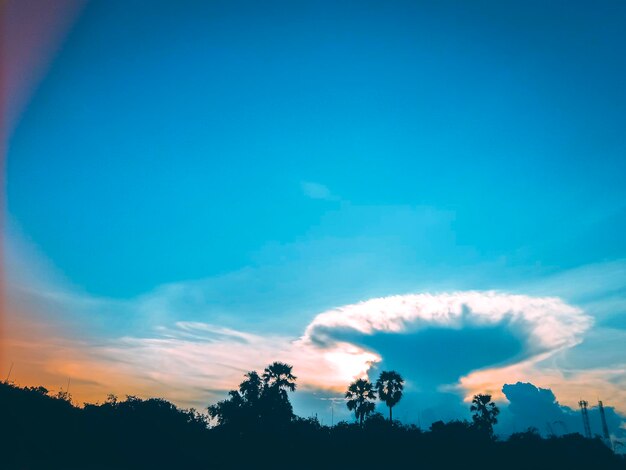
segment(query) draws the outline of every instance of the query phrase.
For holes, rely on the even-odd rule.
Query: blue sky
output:
[[[494,289],[513,294],[559,297],[594,319],[581,338],[520,378],[560,391],[591,373],[626,412],[626,396],[615,391],[625,382],[626,230],[626,40],[623,34],[626,6],[621,2],[296,2],[91,1],[84,8],[24,112],[8,144],[7,181],[9,273],[15,286],[14,303],[37,311],[36,319],[58,325],[67,338],[95,345],[124,338],[153,339],[178,322],[196,322],[253,334],[298,338],[319,313],[376,297],[414,293]],[[489,347],[461,364],[451,355],[439,359],[456,377],[489,366],[507,366],[526,358],[518,342],[525,333],[499,324],[489,329],[416,340],[420,352],[432,340],[471,350],[488,338]],[[384,357],[395,357],[400,346],[414,337],[409,331],[402,341],[355,341]]]

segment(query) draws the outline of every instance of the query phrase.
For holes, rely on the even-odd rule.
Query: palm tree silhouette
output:
[[[359,379],[350,384],[345,396],[348,399],[347,404],[348,409],[355,412],[355,416],[359,421],[359,423],[362,427],[364,417],[375,410],[375,405],[373,402],[376,398],[375,392],[371,383],[366,379]]]
[[[261,414],[265,423],[266,428],[274,428],[283,427],[293,419],[293,409],[288,397],[288,391],[295,391],[296,387],[295,382],[296,378],[292,373],[292,366],[281,362],[274,362],[266,367],[262,376],[263,384],[263,388],[261,394]]]
[[[282,396],[286,396],[286,390],[295,391],[296,387],[295,380],[298,378],[292,374],[292,366],[281,362],[275,362],[266,367],[262,376],[263,381],[268,388],[272,388],[280,391]]]
[[[469,410],[474,413],[472,417],[474,426],[478,429],[487,433],[491,437],[493,437],[493,425],[498,423],[497,417],[499,410],[495,403],[491,402],[491,395],[487,394],[478,394],[473,397],[472,404]]]
[[[261,378],[256,371],[251,371],[245,374],[246,379],[240,384],[239,389],[241,394],[247,402],[252,403],[256,403],[259,399],[261,395],[263,387],[263,382]]]
[[[376,382],[376,387],[379,399],[384,402],[389,408],[389,420],[391,424],[393,422],[392,415],[392,409],[400,400],[402,398],[403,392],[404,381],[400,374],[395,371],[382,371]]]

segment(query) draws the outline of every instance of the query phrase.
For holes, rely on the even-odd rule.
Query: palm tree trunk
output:
[[[392,408],[390,405],[389,410],[389,418],[391,424],[393,422],[392,415]]]

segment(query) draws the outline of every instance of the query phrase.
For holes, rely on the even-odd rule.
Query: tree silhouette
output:
[[[292,366],[281,362],[274,362],[265,368],[262,378],[264,383],[271,388],[276,388],[286,394],[286,390],[295,391],[296,387],[295,381],[297,378],[292,373]]]
[[[288,397],[287,391],[295,391],[296,387],[295,381],[297,377],[292,374],[292,366],[281,362],[274,362],[265,368],[262,378],[264,384],[260,401],[262,417],[267,426],[276,428],[283,426],[292,420],[294,416],[293,409]]]
[[[360,425],[362,426],[364,418],[375,409],[375,405],[372,401],[376,399],[376,395],[372,384],[366,379],[358,379],[349,385],[348,389],[344,397],[348,399],[347,406],[350,411],[354,411],[356,419],[358,420]]]
[[[472,403],[470,410],[473,414],[472,418],[474,427],[479,430],[486,433],[489,437],[493,438],[493,427],[497,422],[497,416],[500,412],[495,403],[491,402],[491,394],[478,394],[473,397]]]
[[[218,425],[224,425],[245,432],[269,428],[281,427],[289,423],[294,417],[293,410],[286,391],[294,391],[296,387],[295,382],[296,378],[292,373],[292,366],[279,362],[275,362],[266,367],[262,376],[255,371],[248,372],[239,386],[239,390],[233,390],[229,392],[229,397],[208,408],[209,416],[217,421]]]
[[[229,398],[208,407],[208,412],[210,417],[216,419],[219,425],[226,425],[241,426],[244,416],[244,409],[245,401],[239,392],[234,390],[229,392]]]
[[[391,424],[393,422],[392,413],[392,408],[399,402],[402,397],[404,384],[404,381],[400,374],[395,371],[382,371],[376,382],[376,391],[377,389],[379,399],[384,402],[389,408],[389,420]]]
[[[246,379],[241,383],[239,387],[239,391],[245,401],[252,404],[258,402],[261,396],[263,389],[264,384],[259,374],[255,371],[251,371],[245,374]]]

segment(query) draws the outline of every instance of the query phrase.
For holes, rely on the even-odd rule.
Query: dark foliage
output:
[[[487,394],[474,395],[470,409],[473,414],[472,417],[474,427],[479,431],[485,434],[491,438],[494,438],[493,426],[498,423],[497,418],[499,410],[495,404],[491,400],[491,395]]]
[[[404,380],[398,372],[394,371],[382,371],[376,382],[375,386],[378,394],[378,398],[388,406],[389,410],[389,421],[393,422],[393,416],[392,411],[394,406],[401,400],[404,387]]]
[[[292,406],[289,400],[287,391],[295,391],[296,386],[295,382],[296,378],[292,373],[292,366],[279,362],[275,362],[266,368],[260,377],[256,371],[248,372],[245,376],[245,380],[241,383],[238,390],[229,391],[229,398],[209,407],[208,411],[210,417],[215,419],[219,425],[230,432],[242,435],[262,430],[274,430],[287,428],[294,418]]]
[[[375,406],[374,401],[376,398],[374,387],[369,381],[370,380],[360,378],[350,384],[345,394],[347,401],[346,403],[349,410],[354,411],[356,419],[358,420],[360,425],[363,425],[364,419],[375,410]]]
[[[591,440],[575,434],[543,440],[533,429],[513,435],[506,441],[496,440],[468,421],[436,422],[426,431],[394,421],[393,426],[379,413],[369,413],[362,424],[341,422],[333,427],[322,426],[316,419],[292,416],[277,427],[272,421],[251,425],[257,414],[248,414],[245,431],[229,419],[211,428],[204,416],[192,410],[182,410],[162,399],[144,400],[130,396],[122,401],[111,395],[105,403],[77,408],[67,400],[51,396],[43,388],[20,388],[10,384],[0,384],[0,469],[162,469],[277,468],[287,466],[294,468],[385,468],[389,466],[420,469],[476,468],[485,469],[626,469],[625,459],[615,455],[598,439]],[[233,396],[239,396],[243,404],[261,401],[265,388],[277,382],[250,373]],[[292,389],[286,385],[281,389]]]

